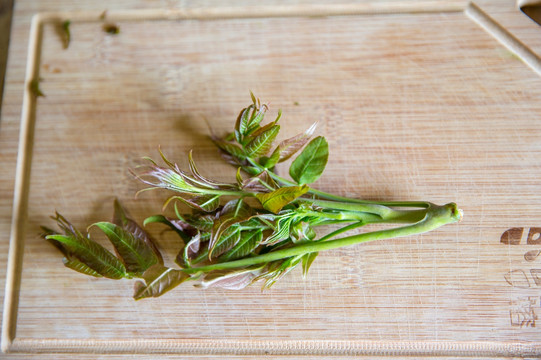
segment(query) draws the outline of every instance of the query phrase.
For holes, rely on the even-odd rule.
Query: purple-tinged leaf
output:
[[[211,214],[195,214],[193,215],[184,215],[183,219],[175,220],[171,220],[174,224],[178,223],[187,224],[193,229],[198,230],[202,232],[211,232],[213,228],[214,224],[216,220],[215,215]]]
[[[264,171],[259,174],[245,180],[244,181],[241,187],[244,190],[252,192],[268,192],[278,188],[278,186],[272,178],[267,171]]]
[[[62,243],[55,240],[50,239],[46,238],[51,235],[59,235],[59,233],[47,227],[41,226],[43,232],[40,236],[45,239],[59,250],[64,256],[62,260],[64,265],[69,268],[73,270],[81,273],[87,275],[95,277],[103,277],[99,273],[94,270],[84,263],[79,260],[75,257],[66,249]],[[74,233],[67,233],[72,235]],[[63,220],[67,223],[67,220]]]
[[[137,300],[150,297],[158,297],[179,285],[190,278],[189,275],[180,270],[166,267],[160,264],[155,264],[146,271],[143,275],[145,282],[139,281],[135,283],[134,299]]]
[[[260,193],[256,194],[256,197],[260,202],[263,208],[276,214],[285,206],[306,193],[309,189],[309,187],[305,185],[301,186],[296,186],[286,187],[280,188],[272,192],[268,193]]]
[[[145,242],[143,238],[137,236],[125,230],[121,227],[111,223],[105,222],[100,222],[92,225],[97,227],[104,232],[113,245],[117,254],[122,261],[127,271],[131,273],[141,274],[152,265],[160,262],[160,260],[151,247]]]
[[[192,208],[205,212],[213,212],[219,207],[220,201],[220,195],[215,195],[209,194],[211,195],[203,195],[195,196],[190,198],[186,198],[179,196],[174,196],[168,199],[167,203],[172,200],[175,199],[179,200],[186,204]]]
[[[280,129],[280,125],[273,125],[253,138],[245,147],[247,157],[255,158],[264,155],[268,152],[271,147],[273,142],[278,134]]]
[[[203,185],[216,189],[227,190],[231,189],[235,189],[235,185],[229,184],[219,183],[209,179],[201,175],[197,168],[192,155],[192,150],[189,153],[189,164],[190,170],[196,182]]]
[[[250,254],[258,247],[261,242],[263,238],[263,231],[259,229],[258,230],[246,231],[242,231],[238,243],[230,250],[226,252],[220,257],[220,261],[228,261],[237,259],[242,258]]]
[[[143,242],[153,252],[159,263],[163,264],[163,259],[161,254],[157,247],[155,242],[153,238],[141,227],[133,220],[126,210],[125,210],[117,199],[115,199],[114,206],[113,223],[120,227],[129,233],[131,233],[138,242]]]
[[[136,178],[145,184],[150,185],[151,189],[156,188],[160,188],[175,191],[181,193],[192,193],[194,190],[194,186],[188,182],[186,176],[182,173],[174,169],[161,167],[156,165],[149,166],[149,170],[141,174],[133,174]],[[148,189],[144,189],[143,191]]]
[[[236,167],[241,167],[245,165],[246,165],[246,161],[233,156],[226,152],[220,149],[219,148],[219,153],[222,159],[227,163]]]
[[[250,136],[252,139],[257,137],[262,134],[266,132],[275,126],[276,124],[275,122],[271,122],[261,127],[258,127],[258,129],[251,133]]]
[[[187,244],[183,250],[183,258],[185,263],[187,264],[191,264],[191,260],[195,258],[198,254],[200,250],[201,246],[201,234],[199,231]]]
[[[220,237],[212,247],[209,246],[209,259],[213,257],[218,257],[235,246],[240,240],[240,232],[239,228],[235,225],[228,228],[222,233]]]
[[[203,288],[217,287],[229,290],[240,290],[251,284],[260,273],[263,267],[264,266],[258,266],[256,267],[251,267],[239,270],[223,270],[215,271],[205,274],[199,285]]]
[[[279,162],[286,161],[305,145],[309,140],[313,134],[318,123],[314,123],[308,130],[301,134],[295,136],[289,139],[284,140],[278,145],[277,149],[279,149]]]
[[[66,235],[48,235],[46,239],[59,242],[66,251],[72,256],[96,272],[105,277],[113,279],[120,279],[126,276],[126,270],[123,264],[115,256],[102,246],[89,238],[74,236],[70,234]]]
[[[228,202],[220,212],[213,226],[209,243],[209,259],[211,258],[215,247],[223,234],[229,227],[235,224],[249,219],[253,213],[251,207],[246,204],[242,199],[236,199]],[[229,249],[223,249],[223,251],[227,251]]]
[[[244,160],[246,157],[243,150],[240,147],[233,143],[224,141],[216,137],[212,137],[211,139],[218,148],[237,159],[240,161]]]
[[[184,241],[188,241],[190,238],[190,234],[195,229],[190,225],[180,220],[170,219],[162,215],[154,215],[144,220],[143,225],[146,226],[151,223],[161,223],[167,225],[171,229],[175,231]]]
[[[65,218],[60,214],[56,212],[54,217],[51,218],[56,221],[58,226],[63,230],[66,235],[70,235],[76,238],[86,238],[87,236],[86,232],[84,233],[81,232],[77,229]],[[57,234],[59,233],[55,232],[51,235]],[[51,228],[46,230],[51,231]]]

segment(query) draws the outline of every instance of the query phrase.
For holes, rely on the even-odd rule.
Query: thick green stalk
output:
[[[350,236],[338,239],[321,242],[308,242],[292,247],[256,256],[228,262],[214,264],[198,267],[181,269],[187,273],[207,272],[214,270],[219,270],[239,268],[278,260],[307,253],[316,252],[350,246],[366,242],[384,239],[395,238],[424,233],[435,229],[446,224],[457,222],[461,219],[462,213],[457,207],[455,203],[451,203],[441,206],[430,204],[423,219],[413,224],[401,227],[377,231]]]
[[[348,214],[354,215],[355,214],[370,216],[370,215],[379,217],[379,221],[370,221],[373,222],[410,223],[416,222],[422,219],[426,213],[428,206],[415,210],[398,210],[379,203],[359,203],[343,202],[315,199],[303,199],[300,201],[320,207],[326,210],[337,210],[339,214],[347,215]],[[362,218],[358,218],[358,220],[362,220]]]

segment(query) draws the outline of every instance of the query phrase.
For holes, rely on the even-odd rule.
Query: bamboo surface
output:
[[[466,3],[461,1],[363,2],[341,5],[322,2],[233,2],[181,3],[44,1],[23,1],[16,2],[0,130],[0,285],[6,285],[2,333],[3,355],[12,359],[81,354],[82,358],[165,358],[177,355],[222,358],[365,356],[504,357],[541,355],[541,275],[541,163],[541,95],[540,28],[507,1]],[[306,280],[295,270],[265,293],[256,286],[237,292],[214,289],[202,290],[184,284],[159,299],[132,300],[133,282],[88,278],[62,267],[61,255],[39,237],[39,225],[54,225],[49,218],[57,209],[80,227],[112,217],[112,199],[117,196],[138,221],[159,211],[167,193],[143,193],[135,200],[134,193],[142,187],[127,172],[142,163],[141,156],[158,157],[158,144],[172,160],[186,166],[190,148],[203,175],[234,182],[234,169],[223,164],[208,137],[210,127],[219,134],[231,129],[239,110],[250,103],[249,90],[270,104],[269,118],[282,109],[282,139],[297,134],[318,120],[317,134],[327,137],[330,147],[329,165],[315,187],[343,196],[385,200],[428,200],[436,203],[457,202],[465,214],[463,221],[424,235],[376,242],[322,253],[314,263]],[[158,226],[149,227],[170,264],[178,249],[178,240]],[[57,26],[62,20],[71,19],[71,46],[64,50]],[[29,80],[39,78],[44,97],[34,98],[28,90]],[[119,25],[120,33],[114,36],[102,31],[105,21]]]

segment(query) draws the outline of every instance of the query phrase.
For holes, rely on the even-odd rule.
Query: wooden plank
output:
[[[14,210],[23,217],[13,217],[11,259],[21,258],[23,238],[25,245],[21,274],[15,260],[10,263],[7,293],[17,296],[17,275],[22,277],[18,307],[16,297],[6,297],[3,347],[15,352],[184,353],[306,355],[376,355],[514,356],[539,354],[538,330],[534,326],[540,303],[536,263],[523,258],[536,249],[539,217],[539,122],[540,79],[467,16],[455,4],[397,3],[388,5],[312,6],[178,10],[111,11],[110,15],[122,30],[116,38],[103,33],[97,11],[42,14],[43,43],[36,23],[28,56],[35,61],[46,97],[39,99],[35,108],[27,95],[19,150],[20,158]],[[428,235],[332,251],[319,258],[304,283],[295,272],[268,293],[252,288],[239,293],[183,287],[157,300],[133,302],[130,297],[132,283],[86,279],[61,267],[58,254],[35,235],[54,209],[70,214],[77,226],[110,217],[112,196],[121,198],[139,221],[158,209],[163,193],[132,200],[138,187],[125,170],[136,165],[139,157],[155,154],[158,143],[179,163],[190,148],[194,148],[201,168],[222,179],[232,179],[207,140],[205,117],[217,132],[229,129],[238,110],[246,104],[249,89],[284,112],[284,136],[299,132],[317,119],[332,148],[329,168],[317,187],[343,195],[383,199],[429,199],[435,202],[457,201],[467,213],[462,223]],[[6,95],[8,121],[0,136],[13,140],[15,92],[23,86],[9,79]],[[53,20],[71,18],[72,44],[64,52]],[[153,229],[171,262],[177,241]],[[38,76],[36,65],[28,61],[26,82]],[[15,154],[4,141],[6,167]],[[537,54],[525,43],[524,47],[535,62]]]

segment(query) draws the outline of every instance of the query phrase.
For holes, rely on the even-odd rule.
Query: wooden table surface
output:
[[[541,137],[541,27],[519,11],[514,1],[421,1],[357,2],[338,5],[331,1],[205,1],[97,1],[89,2],[20,0],[15,5],[0,129],[0,288],[6,287],[3,318],[2,357],[11,359],[136,358],[299,358],[347,358],[351,356],[394,357],[421,355],[438,358],[541,356]],[[222,163],[208,138],[207,121],[217,133],[230,129],[239,110],[250,102],[249,90],[271,105],[270,115],[283,109],[282,137],[291,136],[319,121],[317,133],[327,137],[331,149],[328,169],[315,186],[329,192],[366,199],[454,201],[465,211],[464,221],[425,235],[384,241],[324,253],[316,260],[306,281],[297,270],[268,292],[255,287],[238,292],[182,286],[159,299],[132,301],[132,282],[88,279],[63,267],[60,254],[39,238],[39,225],[53,225],[48,217],[56,210],[68,214],[78,226],[111,217],[113,197],[118,197],[139,221],[160,210],[164,192],[133,197],[139,187],[126,170],[148,155],[156,158],[158,145],[177,162],[186,165],[186,154],[192,147],[202,172],[222,180],[234,180],[234,171]],[[176,239],[151,227],[169,263],[175,255]],[[64,50],[58,31],[58,23],[69,18],[72,41]],[[120,26],[119,35],[105,34],[100,16],[105,9],[107,20]],[[45,97],[33,98],[28,89],[29,80],[39,77]]]

